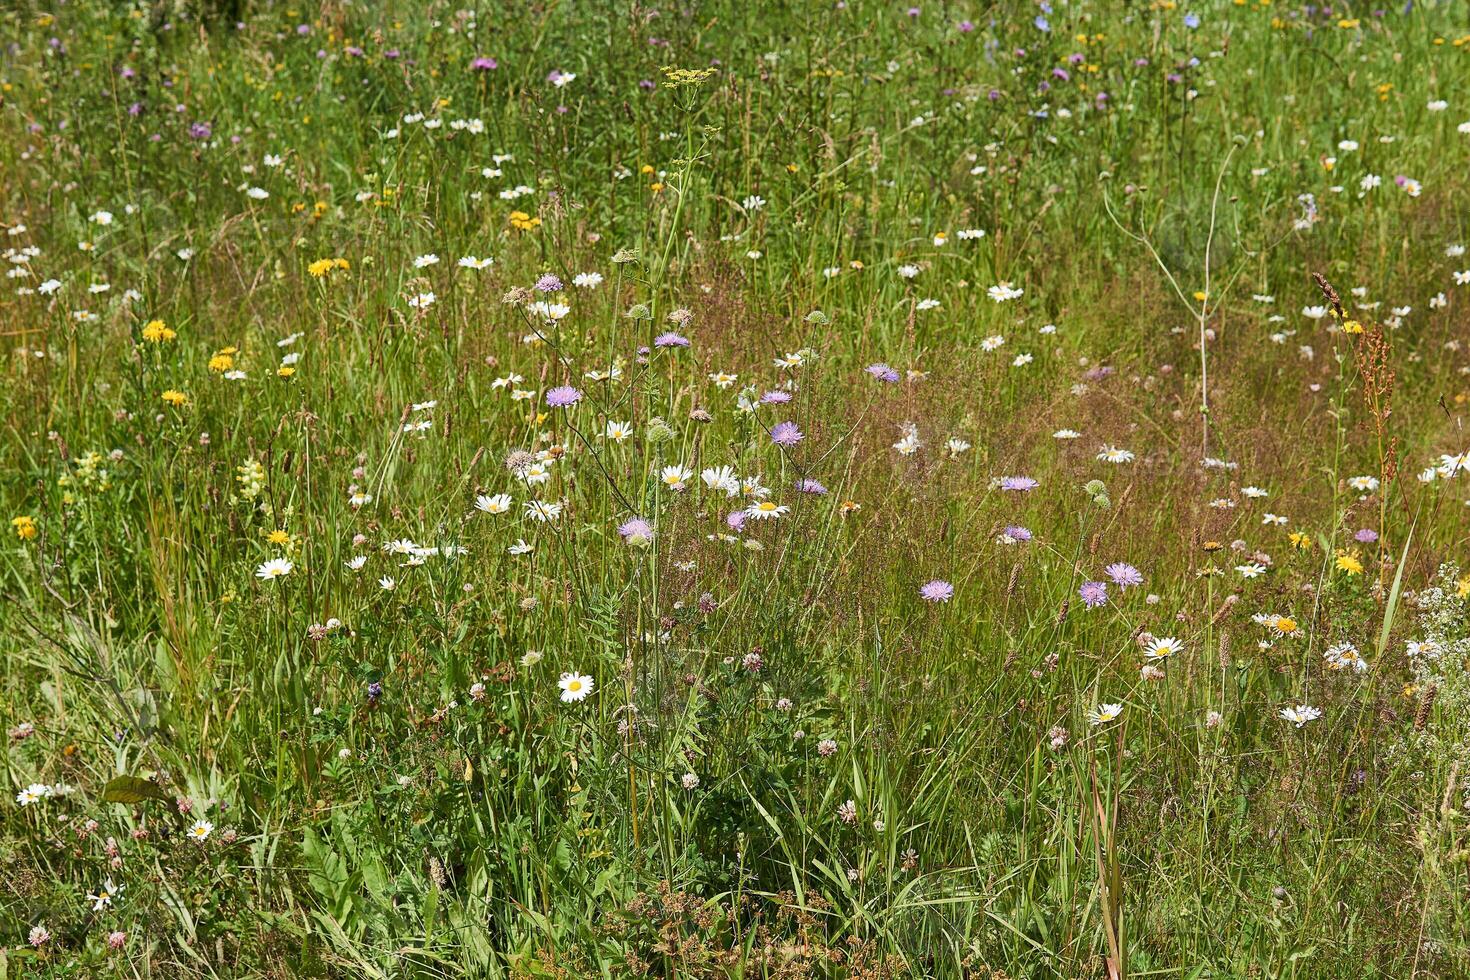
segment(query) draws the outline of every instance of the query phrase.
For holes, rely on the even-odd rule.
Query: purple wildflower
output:
[[[898,372],[887,364],[882,362],[869,365],[865,371],[878,380],[890,383],[895,383],[899,381],[899,376]]]
[[[1099,581],[1089,581],[1083,583],[1079,590],[1079,595],[1087,608],[1092,609],[1105,605],[1107,601],[1107,584]]]
[[[532,287],[539,292],[555,292],[564,289],[564,285],[562,281],[559,277],[552,273],[548,273],[541,276]]]
[[[374,681],[369,684],[367,690],[368,699],[370,703],[376,703],[381,697],[383,693],[383,687],[380,682]]]
[[[477,57],[472,62],[470,66],[472,70],[481,72],[494,70],[498,68],[498,63],[496,59],[491,57]]]
[[[787,447],[794,446],[805,437],[794,422],[785,421],[778,424],[771,429],[770,434],[772,441],[779,446]]]
[[[690,342],[686,337],[674,332],[666,332],[656,337],[653,342],[655,347],[661,348],[682,347],[686,348],[690,346]]]
[[[653,526],[647,521],[640,517],[634,517],[625,522],[618,527],[618,533],[626,541],[630,543],[645,543],[652,539],[654,531]]]
[[[199,121],[190,125],[188,132],[189,136],[193,139],[200,140],[206,140],[210,138],[212,134],[212,124],[207,121]]]
[[[1028,492],[1040,485],[1035,479],[1025,476],[1007,476],[1001,478],[999,485],[1001,490],[1017,492]]]
[[[762,394],[760,401],[763,404],[784,404],[792,401],[792,396],[789,392],[776,390],[772,390]]]
[[[1031,541],[1033,537],[1032,532],[1023,526],[1015,525],[1004,528],[1004,534],[1014,542],[1022,543]]]
[[[728,514],[725,520],[727,525],[732,531],[739,532],[743,530],[747,515],[746,511],[742,510],[737,510]]]
[[[1355,532],[1354,539],[1361,543],[1372,543],[1377,541],[1379,536],[1375,530],[1364,528]]]
[[[955,590],[953,585],[945,580],[937,579],[928,582],[921,586],[919,592],[922,599],[934,603],[947,602],[953,597]]]
[[[815,479],[807,478],[800,479],[796,486],[797,492],[819,495],[824,495],[828,493],[827,488]]]
[[[1140,571],[1133,565],[1122,562],[1116,562],[1105,567],[1104,572],[1120,589],[1124,589],[1142,584],[1144,580]]]
[[[564,385],[551,388],[546,395],[546,401],[549,406],[555,408],[571,406],[581,399],[582,393],[574,387]]]

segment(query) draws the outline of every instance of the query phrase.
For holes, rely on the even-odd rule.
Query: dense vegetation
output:
[[[1452,977],[1470,974],[1470,576],[1464,579],[1470,302],[1470,25],[1459,2],[1289,4],[1280,0],[919,2],[298,3],[70,2],[0,10],[0,336],[0,646],[7,796],[0,810],[0,977]]]

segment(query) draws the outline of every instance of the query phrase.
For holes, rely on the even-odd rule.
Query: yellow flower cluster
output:
[[[319,279],[325,277],[330,273],[336,270],[350,270],[350,264],[346,259],[338,257],[336,258],[324,258],[316,260],[308,265],[307,270],[312,277]]]
[[[238,348],[231,346],[220,349],[212,356],[208,363],[209,370],[216,373],[223,373],[232,369],[235,363],[234,356],[238,352]]]
[[[155,319],[148,322],[143,328],[141,334],[145,341],[156,344],[171,341],[176,338],[176,331],[166,325],[162,319]]]

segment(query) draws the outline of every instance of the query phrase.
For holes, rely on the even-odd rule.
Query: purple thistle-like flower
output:
[[[1031,541],[1033,537],[1032,532],[1023,526],[1013,525],[1005,528],[1003,533],[1014,542],[1023,543]]]
[[[1121,589],[1125,589],[1143,584],[1144,579],[1142,573],[1134,566],[1128,563],[1118,562],[1105,566],[1104,573]]]
[[[498,68],[498,63],[495,58],[482,56],[474,59],[471,64],[471,69],[475,71],[491,71]]]
[[[647,521],[640,517],[634,517],[625,522],[618,527],[618,533],[626,541],[632,541],[636,539],[647,541],[652,539],[654,532],[653,526]]]
[[[788,447],[793,446],[803,440],[804,436],[795,423],[790,421],[785,421],[778,424],[771,429],[770,434],[772,441],[779,446]]]
[[[567,407],[579,402],[583,394],[575,387],[563,385],[552,388],[546,393],[546,403],[552,408]]]
[[[561,279],[553,273],[548,273],[541,276],[533,286],[533,289],[543,292],[555,292],[564,289],[564,285]]]
[[[1037,480],[1027,476],[1008,476],[1000,478],[1000,489],[1007,491],[1020,492],[1028,492],[1040,485]]]
[[[882,362],[872,364],[865,368],[866,372],[878,380],[889,383],[895,383],[899,381],[899,376],[898,372],[887,364]]]
[[[655,347],[660,348],[682,347],[686,348],[690,346],[690,342],[686,337],[674,332],[666,332],[656,337],[653,342]]]
[[[919,592],[922,599],[934,603],[947,602],[952,598],[955,592],[954,586],[946,580],[936,579],[928,582],[921,586]]]
[[[1079,590],[1079,595],[1087,608],[1092,609],[1105,605],[1107,601],[1107,584],[1099,581],[1089,581],[1083,583]]]
[[[189,125],[188,133],[191,138],[198,140],[206,140],[210,138],[212,134],[212,124],[206,121],[200,121]]]
[[[732,531],[739,532],[743,530],[747,517],[747,512],[743,510],[736,510],[727,515],[725,521],[727,525]]]
[[[369,702],[375,702],[383,695],[383,687],[380,682],[374,681],[369,684],[367,690],[367,694]]]
[[[763,404],[783,404],[788,403],[792,400],[792,396],[789,392],[776,390],[772,390],[762,394],[760,401]]]
[[[1354,539],[1361,543],[1372,543],[1377,541],[1379,536],[1377,532],[1371,529],[1363,528],[1355,532]]]
[[[828,493],[827,488],[815,479],[807,478],[802,478],[796,485],[797,492],[819,495],[824,495]]]

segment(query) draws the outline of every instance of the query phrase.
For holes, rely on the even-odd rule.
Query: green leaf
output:
[[[152,781],[134,776],[123,775],[115,777],[107,783],[102,792],[103,801],[134,805],[150,800],[167,801],[169,797],[160,786]]]

